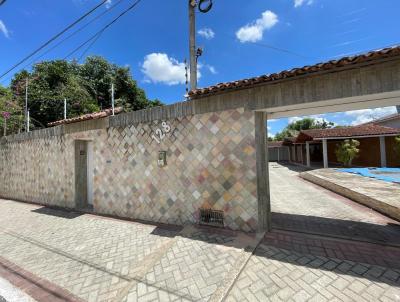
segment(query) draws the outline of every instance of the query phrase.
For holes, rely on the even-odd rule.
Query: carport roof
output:
[[[326,71],[334,72],[340,68],[363,63],[372,63],[383,59],[400,56],[400,44],[392,47],[371,51],[366,53],[353,56],[347,56],[337,60],[332,60],[325,62],[293,69],[289,70],[285,70],[277,73],[263,75],[258,77],[249,78],[236,81],[221,83],[211,86],[190,91],[189,96],[193,98],[209,95],[224,91],[228,91],[237,89],[250,87],[259,84],[305,75],[310,75],[317,72]]]
[[[357,126],[349,127],[345,127],[325,129],[316,129],[304,130],[300,132],[296,139],[296,143],[299,143],[312,140],[329,139],[341,138],[362,137],[367,137],[385,135],[400,135],[400,129],[371,124],[366,124]]]
[[[278,148],[283,146],[283,141],[269,141],[268,143],[268,147],[271,148]]]

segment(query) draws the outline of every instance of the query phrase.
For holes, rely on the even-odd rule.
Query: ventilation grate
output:
[[[216,210],[208,209],[200,209],[200,224],[203,224],[217,226],[224,226],[224,213],[225,212]]]

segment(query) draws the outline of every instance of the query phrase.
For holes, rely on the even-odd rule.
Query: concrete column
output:
[[[387,166],[386,153],[385,138],[384,136],[380,136],[379,138],[380,142],[380,153],[381,163],[381,167],[385,167]]]
[[[303,166],[303,151],[302,144],[298,145],[300,146],[300,161]]]
[[[322,140],[323,150],[323,160],[324,168],[328,168],[328,157],[327,140],[325,139]]]
[[[308,141],[306,143],[306,155],[307,167],[310,167],[311,166],[310,161],[310,145]]]
[[[258,204],[258,231],[269,231],[271,228],[271,210],[270,197],[269,178],[268,155],[267,126],[267,114],[264,112],[255,112],[255,131],[256,153],[257,188]]]

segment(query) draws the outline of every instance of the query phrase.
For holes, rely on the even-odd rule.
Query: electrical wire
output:
[[[123,16],[138,5],[142,0],[137,0],[130,6],[126,9],[110,22],[84,42],[81,44],[66,56],[65,55],[64,60],[66,59],[75,53],[83,47],[93,40],[98,39],[99,34],[100,35],[107,29],[116,22]]]
[[[268,44],[257,42],[250,42],[246,44],[253,45],[251,44],[258,46],[271,49],[276,51],[288,54],[295,56],[300,57],[304,59],[310,59],[310,57],[308,57],[290,50],[278,47]],[[230,39],[236,40],[237,42],[237,37],[229,34],[224,33],[220,33],[224,36]]]
[[[90,49],[97,41],[100,37],[102,33],[102,32],[100,33],[93,39],[92,44],[91,42],[87,48],[86,48],[78,59],[78,61],[79,63],[82,59]]]
[[[52,47],[47,50],[39,56],[34,60],[29,63],[22,68],[24,68],[30,65],[34,62],[41,58],[45,55],[51,51],[56,48],[70,38],[84,29],[92,23],[111,11],[114,8],[123,2],[125,0],[119,0],[119,1],[110,7],[105,11],[98,15],[94,18],[92,19],[84,25],[76,30],[59,42]]]
[[[120,4],[126,0],[119,0],[119,1],[111,6],[105,11],[98,15],[82,26],[63,39],[53,46],[23,66],[21,69],[24,69],[31,65],[37,61],[56,48],[62,44],[73,36],[80,32],[95,21],[102,17],[106,14],[112,11],[112,9],[113,9]],[[0,83],[4,83],[9,79],[13,77],[13,75],[10,75],[2,80]]]
[[[102,2],[101,2],[93,8],[87,12],[75,21],[69,25],[60,32],[54,36],[34,51],[27,56],[11,67],[6,71],[0,75],[0,79],[2,78],[17,67],[23,63],[36,54],[41,50],[47,46],[66,32],[74,26],[80,22],[95,11],[109,0],[102,0]]]
[[[290,50],[285,49],[277,47],[276,47],[272,45],[256,42],[252,42],[248,44],[252,44],[267,48],[277,51],[282,52],[306,59],[310,59],[310,58],[298,53],[294,52]]]

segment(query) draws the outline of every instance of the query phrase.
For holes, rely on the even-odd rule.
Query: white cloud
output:
[[[214,66],[210,65],[206,65],[206,66],[210,72],[210,73],[215,74],[217,74],[218,73]]]
[[[263,12],[261,17],[253,22],[246,25],[242,27],[236,32],[236,36],[241,43],[250,42],[255,42],[260,41],[263,37],[264,30],[268,30],[275,26],[278,22],[278,16],[270,10],[266,10],[268,11]]]
[[[271,127],[269,126],[267,126],[267,131],[268,129],[267,133],[268,131],[267,136],[273,138],[275,137],[275,134],[271,132],[270,133]]]
[[[105,4],[105,6],[107,9],[111,7],[112,3],[112,0],[107,0]]]
[[[6,26],[2,20],[0,20],[0,32],[2,32],[6,38],[9,38],[9,31]]]
[[[303,5],[303,4],[310,5],[315,1],[313,0],[294,0],[294,7],[299,7]]]
[[[203,37],[209,40],[214,38],[215,36],[215,35],[214,31],[210,28],[203,28],[199,30],[198,29],[198,34]]]
[[[162,83],[170,85],[184,84],[186,80],[185,75],[185,64],[182,62],[180,62],[164,53],[152,53],[145,56],[144,61],[142,65],[142,71],[145,75],[147,81],[155,83]],[[198,70],[198,78],[202,77]],[[189,75],[189,69],[188,72]]]
[[[211,65],[202,63],[203,62],[198,62],[198,71],[204,68],[205,68],[212,74],[216,74],[218,73],[215,67]]]
[[[351,124],[352,125],[357,125],[369,122],[375,119],[377,119],[385,116],[388,115],[396,113],[396,107],[392,106],[393,107],[387,107],[371,109],[356,110],[350,111],[345,112],[344,114],[354,119]]]

